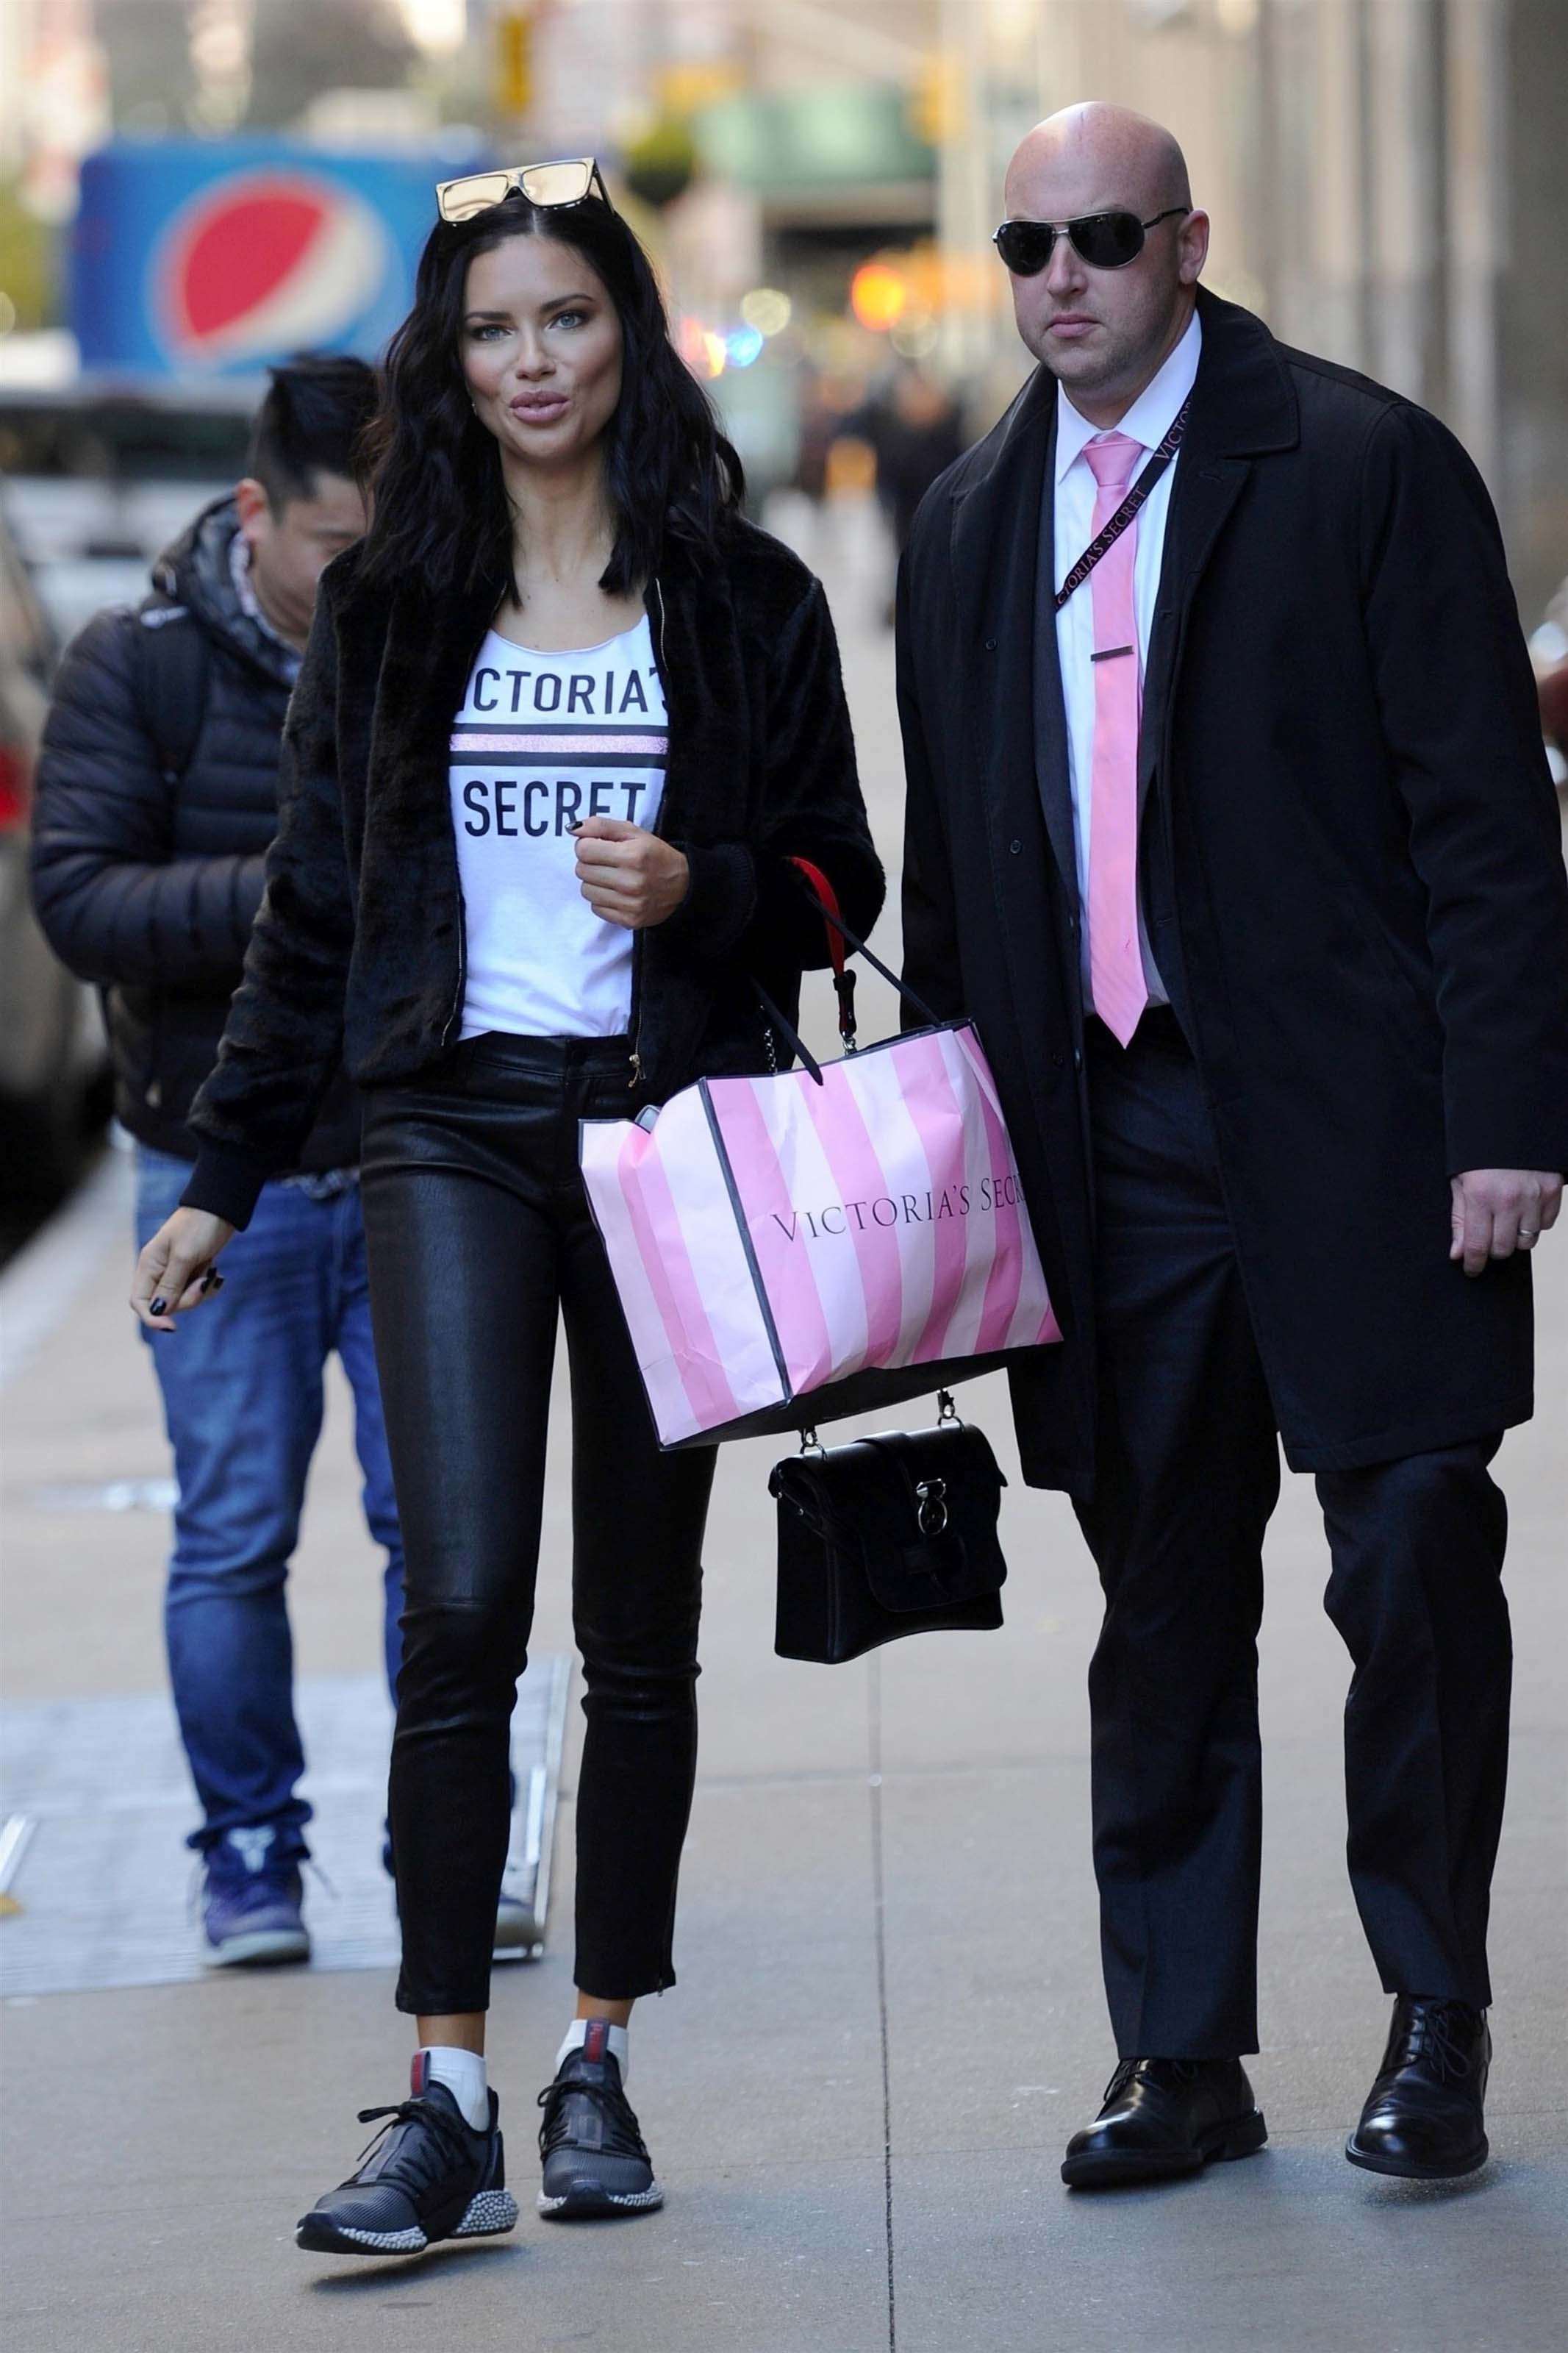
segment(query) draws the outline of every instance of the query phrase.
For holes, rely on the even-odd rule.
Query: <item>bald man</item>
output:
[[[996,244],[1036,372],[998,426],[937,483],[921,509],[900,576],[898,659],[908,779],[906,978],[942,1016],[974,1016],[997,1078],[1066,1339],[1014,1374],[1014,1409],[1026,1478],[1069,1490],[1105,1588],[1105,1620],[1090,1671],[1095,1857],[1117,2064],[1099,2117],[1070,2142],[1063,2179],[1077,2185],[1160,2179],[1257,2149],[1266,2130],[1240,2058],[1255,2051],[1260,1767],[1255,1669],[1264,1535],[1286,1460],[1315,1476],[1333,1562],[1326,1605],[1355,1662],[1345,1725],[1350,1877],[1394,2023],[1348,2156],[1371,2170],[1431,2179],[1469,2171],[1486,2159],[1487,1912],[1505,1784],[1510,1645],[1501,1573],[1506,1511],[1488,1465],[1533,1403],[1530,1252],[1557,1216],[1568,1152],[1568,887],[1525,651],[1489,497],[1460,446],[1428,413],[1359,375],[1279,344],[1259,320],[1200,288],[1209,234],[1171,134],[1125,110],[1092,104],[1042,122],[1013,159]]]

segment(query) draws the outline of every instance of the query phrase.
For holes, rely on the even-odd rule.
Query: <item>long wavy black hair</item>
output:
[[[603,436],[605,484],[616,529],[613,551],[599,585],[609,595],[626,595],[651,577],[675,545],[701,565],[712,562],[722,518],[744,495],[742,460],[718,427],[712,406],[671,343],[664,305],[646,253],[625,218],[596,196],[569,207],[538,207],[516,190],[501,203],[463,224],[437,223],[420,258],[413,306],[387,348],[382,404],[364,438],[362,471],[372,515],[360,568],[362,580],[390,586],[411,577],[435,596],[489,586],[516,595],[512,520],[496,441],[473,412],[461,364],[460,340],[469,263],[514,236],[547,236],[571,246],[598,273],[618,313],[623,340],[621,392]]]

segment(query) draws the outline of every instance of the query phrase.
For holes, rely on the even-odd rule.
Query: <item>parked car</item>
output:
[[[55,959],[32,911],[28,882],[28,839],[35,768],[58,642],[24,565],[5,516],[0,512],[0,1204],[47,1207],[68,1190],[108,1111],[110,1098],[106,1039],[96,997]]]
[[[66,385],[40,387],[0,384],[0,465],[11,528],[56,633],[63,644],[98,610],[109,604],[137,602],[146,591],[149,565],[200,507],[242,474],[255,386],[120,385],[82,378]]]

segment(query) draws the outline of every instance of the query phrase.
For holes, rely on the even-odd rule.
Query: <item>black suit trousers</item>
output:
[[[1279,1488],[1278,1430],[1252,1330],[1202,1082],[1173,1014],[1150,1011],[1125,1051],[1098,1020],[1088,1023],[1103,1451],[1094,1500],[1078,1508],[1106,1594],[1104,1623],[1090,1669],[1094,1842],[1109,2005],[1121,2054],[1218,2058],[1257,2050],[1256,1947],[1262,1809],[1256,1641],[1263,1606],[1261,1544]],[[1501,1573],[1507,1511],[1488,1468],[1500,1440],[1493,1436],[1392,1461],[1316,1475],[1332,1561],[1325,1604],[1354,1662],[1345,1725],[1350,1873],[1359,1911],[1385,1990],[1489,2001],[1484,1934],[1505,1786],[1511,1650]]]

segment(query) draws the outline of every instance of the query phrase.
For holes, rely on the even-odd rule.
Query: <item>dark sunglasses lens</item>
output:
[[[1083,259],[1094,268],[1110,269],[1123,267],[1134,259],[1143,248],[1144,231],[1139,217],[1131,212],[1115,212],[1095,216],[1072,224],[1070,231],[1073,244]]]
[[[1047,266],[1055,241],[1055,231],[1047,224],[1015,219],[1005,224],[997,230],[994,241],[1005,265],[1012,274],[1027,277],[1037,274]]]

